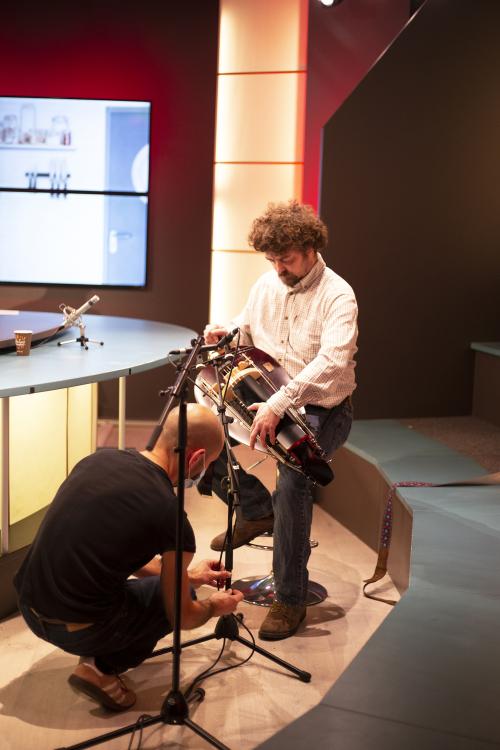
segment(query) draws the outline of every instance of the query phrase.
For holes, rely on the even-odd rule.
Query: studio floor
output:
[[[309,567],[311,579],[325,586],[329,595],[325,601],[308,609],[307,619],[296,635],[283,641],[272,643],[256,640],[261,647],[313,675],[308,685],[262,656],[254,653],[248,664],[209,678],[202,685],[206,692],[204,701],[190,710],[190,718],[232,749],[250,750],[317,704],[391,610],[390,606],[362,597],[362,580],[373,573],[376,554],[315,505],[312,536],[319,544],[312,552]],[[45,750],[66,747],[135,722],[141,714],[157,715],[170,688],[172,677],[172,656],[168,654],[147,661],[126,675],[138,698],[134,708],[122,714],[109,714],[85,697],[72,691],[66,681],[78,660],[33,636],[18,615],[0,622],[0,750]],[[210,539],[226,526],[226,507],[215,497],[200,497],[194,489],[186,491],[186,509],[195,529],[198,548],[196,560],[214,556],[209,547]],[[141,748],[202,748],[210,746],[187,727],[170,726],[161,722],[144,730]],[[222,643],[214,639],[183,650],[180,665],[181,687],[186,687],[196,675],[210,666],[219,653]],[[272,552],[245,547],[235,550],[233,579],[266,574],[271,570]],[[240,608],[245,624],[256,638],[258,628],[267,612],[266,608],[243,603]],[[219,665],[237,664],[251,653],[246,646],[234,642],[227,645]],[[127,446],[142,449],[149,436],[151,427],[143,425],[127,430]],[[137,735],[130,746],[130,734],[99,745],[118,750],[139,747]],[[267,483],[272,482],[275,467],[270,459],[253,470]],[[241,446],[236,450],[243,467],[249,467],[260,456]],[[100,445],[115,443],[115,428],[100,424]],[[182,635],[184,640],[213,632],[215,620],[201,628]],[[398,598],[389,580],[379,591],[390,598]],[[209,594],[210,589],[201,588],[200,597]],[[168,637],[160,645],[169,646],[172,639]],[[242,627],[241,636],[249,637]]]

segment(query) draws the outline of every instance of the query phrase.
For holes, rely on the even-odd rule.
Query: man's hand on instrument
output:
[[[228,329],[224,327],[219,324],[208,324],[205,328],[203,334],[205,342],[208,345],[216,344],[220,339],[228,333]]]
[[[266,446],[266,437],[269,437],[270,444],[274,444],[276,440],[275,429],[281,419],[271,408],[266,402],[262,403],[255,403],[249,406],[248,409],[257,413],[254,419],[252,429],[250,435],[250,448],[254,448],[258,436],[263,446]]]
[[[193,588],[197,588],[204,584],[216,587],[223,584],[226,579],[230,578],[231,573],[225,570],[224,565],[217,560],[203,560],[191,568],[187,571],[190,583]]]

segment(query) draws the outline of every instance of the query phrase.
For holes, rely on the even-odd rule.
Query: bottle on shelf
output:
[[[8,114],[10,115],[5,115],[3,122],[2,141],[5,144],[13,144],[17,143],[18,139],[18,120],[17,116],[13,114]]]
[[[19,143],[24,144],[35,144],[36,128],[36,113],[35,106],[29,102],[21,106],[20,117]]]
[[[50,145],[57,146],[71,145],[71,131],[70,133],[68,118],[63,115],[57,115],[52,117],[51,126],[47,140]]]

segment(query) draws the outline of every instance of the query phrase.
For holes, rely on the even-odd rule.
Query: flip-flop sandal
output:
[[[78,691],[84,693],[95,700],[100,704],[108,709],[115,711],[123,711],[132,707],[136,701],[135,693],[127,688],[121,677],[117,676],[115,681],[104,687],[100,687],[89,680],[72,673],[68,679],[69,684]]]

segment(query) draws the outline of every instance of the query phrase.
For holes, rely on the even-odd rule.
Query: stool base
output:
[[[272,572],[264,577],[260,576],[243,578],[231,583],[231,587],[242,592],[244,596],[244,601],[251,604],[269,607],[273,604],[275,595],[274,584],[274,576]],[[315,605],[323,601],[328,595],[327,590],[320,584],[313,581],[309,581],[306,603],[307,606]]]

